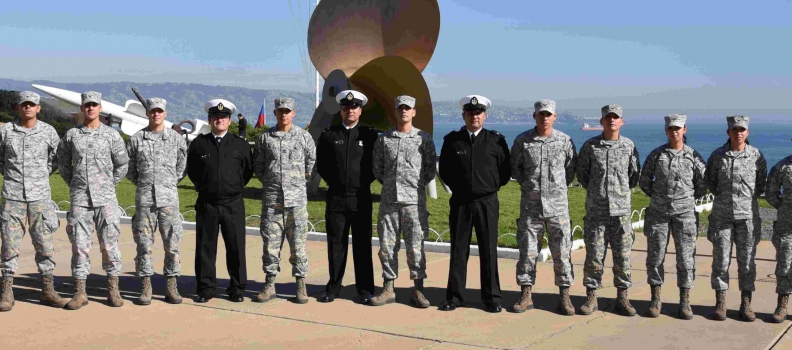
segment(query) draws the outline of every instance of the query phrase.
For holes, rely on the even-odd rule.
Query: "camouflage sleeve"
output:
[[[112,152],[111,157],[114,168],[113,172],[114,176],[114,184],[118,185],[127,174],[129,159],[123,140],[118,132],[114,132],[112,138]]]
[[[693,172],[694,198],[700,198],[706,195],[707,190],[706,173],[706,165],[703,159],[699,153],[694,150],[693,154],[693,158],[694,166]]]
[[[502,136],[498,141],[499,150],[499,171],[500,187],[505,186],[510,181],[511,177],[511,156],[509,150],[508,145],[505,140]]]
[[[187,157],[187,152],[188,150],[186,140],[180,135],[177,142],[177,159],[176,168],[177,174],[180,174],[177,183],[181,181],[186,175]]]
[[[714,151],[710,156],[706,164],[706,171],[705,169],[707,187],[710,192],[715,195],[719,195],[719,191],[717,190],[718,184],[718,177],[717,179],[718,169],[713,168],[715,167],[717,157]]]
[[[579,154],[577,159],[576,170],[577,179],[583,188],[587,189],[589,182],[590,168],[590,164],[589,153],[586,142],[584,143]]]
[[[68,138],[68,132],[61,140],[58,147],[57,152],[57,158],[58,170],[61,176],[67,185],[70,185],[71,183],[73,173],[72,160],[72,153]]]
[[[130,180],[133,184],[137,185],[137,181],[139,176],[139,173],[137,165],[137,156],[136,147],[137,143],[133,140],[131,140],[127,143],[126,148],[129,159],[128,166],[128,170],[126,176],[126,178]]]
[[[0,175],[4,175],[6,173],[4,172],[5,166],[5,143],[6,137],[5,133],[0,133]]]
[[[768,177],[767,183],[765,189],[765,193],[766,199],[769,204],[775,208],[777,208],[781,205],[782,201],[781,194],[782,185],[781,170],[783,168],[781,162],[772,168]]]
[[[767,180],[766,175],[767,177],[767,165],[766,160],[761,152],[762,151],[758,151],[759,155],[756,165],[756,185],[755,189],[756,189],[755,197],[757,197],[764,192]]]
[[[381,135],[376,141],[374,145],[373,153],[372,166],[374,175],[377,181],[381,184],[383,183],[384,168],[384,164],[383,145],[384,139]]]
[[[633,145],[633,151],[630,159],[630,163],[628,171],[629,179],[629,187],[634,188],[638,183],[640,176],[640,166],[639,155],[636,147]]]
[[[265,137],[262,133],[258,138],[254,146],[253,160],[253,164],[254,172],[257,178],[263,183],[265,176],[266,146]]]
[[[431,138],[428,134],[424,137],[422,137],[422,161],[421,178],[424,184],[426,184],[435,179],[437,170],[437,158],[435,144]]]
[[[647,158],[644,163],[643,169],[640,176],[639,183],[640,188],[646,195],[650,197],[653,195],[654,173],[655,160],[657,156],[656,151],[652,151]]]
[[[523,155],[520,148],[520,142],[519,138],[515,139],[515,140],[511,149],[511,156],[510,160],[511,170],[511,177],[517,180],[518,183],[522,183],[523,177],[523,171],[522,164],[523,162],[522,157]]]
[[[575,145],[571,138],[570,138],[567,144],[566,154],[565,169],[566,181],[567,187],[574,181],[575,175],[575,168],[577,160],[577,153]]]
[[[304,140],[304,144],[305,150],[304,149],[305,157],[305,173],[306,181],[310,181],[316,160],[316,147],[312,137],[308,132],[305,132]]]
[[[57,152],[58,146],[60,142],[60,139],[57,133],[54,129],[51,129],[50,137],[47,155],[48,153],[47,166],[48,172],[51,176],[57,169]]]

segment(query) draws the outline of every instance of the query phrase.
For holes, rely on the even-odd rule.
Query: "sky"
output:
[[[556,99],[565,108],[595,108],[607,103],[621,103],[625,108],[792,109],[792,20],[792,0],[719,1],[585,1],[581,0],[521,1],[439,0],[441,19],[440,35],[433,57],[423,74],[434,100],[456,100],[468,94],[481,94],[503,105],[528,106],[540,98]],[[313,87],[313,67],[307,56],[306,40],[308,23],[314,0],[204,1],[79,1],[5,2],[0,12],[0,78],[86,83],[115,81],[195,83],[310,92]]]

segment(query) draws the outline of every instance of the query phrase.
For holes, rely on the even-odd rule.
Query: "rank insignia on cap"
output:
[[[352,100],[354,99],[354,96],[352,92],[349,92],[346,97],[346,99],[351,101]]]
[[[223,104],[222,103],[218,103],[217,108],[219,110],[223,110],[224,108]]]
[[[477,98],[475,97],[473,97],[470,102],[470,104],[476,106],[474,105],[478,105],[478,101],[479,102]]]

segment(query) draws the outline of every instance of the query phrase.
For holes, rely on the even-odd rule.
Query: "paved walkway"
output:
[[[206,304],[197,304],[188,299],[180,306],[164,303],[165,278],[154,277],[155,302],[145,307],[134,305],[140,282],[133,275],[135,248],[128,225],[124,227],[121,247],[124,265],[120,285],[127,303],[119,309],[105,305],[106,286],[98,245],[94,244],[91,256],[93,274],[88,282],[91,303],[80,311],[72,312],[38,305],[40,283],[29,238],[23,240],[19,271],[15,283],[16,306],[12,312],[0,314],[2,349],[51,348],[211,348],[324,349],[374,348],[378,349],[571,348],[607,349],[642,348],[792,349],[791,321],[775,324],[766,322],[775,308],[774,251],[769,242],[761,242],[757,261],[758,281],[753,303],[759,319],[751,324],[736,320],[740,294],[733,279],[728,295],[729,319],[723,322],[712,321],[706,318],[714,303],[714,294],[709,285],[711,245],[704,237],[698,239],[697,284],[690,295],[695,316],[690,322],[675,319],[678,298],[673,253],[668,254],[661,318],[623,317],[612,313],[615,295],[610,268],[610,256],[599,299],[600,311],[590,316],[560,316],[553,312],[557,302],[557,289],[553,284],[551,263],[540,263],[534,297],[537,309],[521,314],[508,313],[490,314],[483,311],[479,295],[478,257],[471,257],[465,307],[449,313],[435,310],[444,299],[449,259],[447,254],[427,253],[427,296],[435,307],[424,310],[408,306],[410,281],[404,263],[397,284],[397,303],[376,308],[354,304],[354,277],[350,260],[341,299],[329,304],[318,303],[314,298],[320,296],[327,280],[327,257],[325,243],[308,242],[310,271],[307,279],[311,301],[303,306],[286,301],[295,292],[288,262],[282,263],[283,273],[277,277],[278,299],[265,304],[253,303],[248,299],[261,289],[264,275],[261,269],[262,242],[259,236],[247,236],[249,286],[245,303],[232,303],[222,298],[227,281],[221,243],[218,256],[219,297]],[[641,314],[648,308],[650,296],[645,270],[645,239],[639,233],[632,256],[634,287],[630,289],[634,305]],[[61,228],[56,235],[57,289],[68,297],[73,289],[69,270],[70,248],[61,219]],[[182,295],[189,298],[194,291],[194,232],[188,231],[182,243],[183,275],[179,283]],[[515,260],[500,259],[499,267],[505,307],[519,298],[519,288],[515,282]],[[573,252],[574,275],[581,280],[585,250]],[[584,301],[585,289],[578,280],[572,289],[574,303],[577,308]],[[154,252],[157,272],[162,270],[162,246],[158,237]],[[381,272],[377,255],[378,247],[372,247],[377,284],[381,284]],[[731,267],[731,278],[737,278],[735,261]],[[282,255],[288,258],[288,244]]]

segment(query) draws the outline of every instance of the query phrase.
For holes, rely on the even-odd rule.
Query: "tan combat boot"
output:
[[[662,305],[660,298],[661,292],[661,285],[651,285],[651,303],[649,309],[647,310],[646,317],[655,318],[659,317]]]
[[[139,305],[150,305],[152,300],[152,290],[151,281],[150,277],[142,277],[141,282],[142,285],[140,295],[138,301]]]
[[[741,304],[739,312],[741,319],[747,322],[752,322],[756,319],[755,314],[752,310],[751,306],[752,296],[752,291],[742,291],[741,300]]]
[[[178,291],[177,276],[172,276],[167,278],[167,288],[165,298],[165,302],[172,304],[182,304],[182,298]]]
[[[532,286],[528,285],[524,285],[520,287],[522,288],[522,293],[520,298],[517,303],[513,307],[513,312],[522,313],[528,310],[534,309],[534,305],[532,299]]]
[[[108,304],[113,307],[120,307],[124,305],[124,301],[121,297],[118,285],[119,280],[117,276],[108,276]]]
[[[727,319],[726,311],[727,309],[725,303],[726,302],[725,291],[716,291],[716,302],[715,309],[712,316],[714,320],[722,321]]]
[[[8,277],[4,277],[2,281],[2,294],[0,297],[0,312],[4,312],[11,311],[15,303],[13,292],[13,275]]]
[[[594,312],[598,310],[597,298],[596,289],[587,287],[587,299],[585,303],[580,307],[580,313],[583,315],[590,315]]]
[[[68,301],[67,299],[61,298],[54,288],[54,277],[51,275],[42,275],[42,293],[40,301],[40,304],[53,307],[61,308],[65,306]]]
[[[628,296],[627,288],[619,288],[617,293],[617,297],[615,311],[623,316],[627,316],[631,317],[637,315],[635,310],[630,303]]]
[[[558,306],[557,310],[561,315],[570,316],[574,315],[575,311],[574,307],[571,302],[569,294],[569,287],[565,287],[561,286],[563,287],[559,287],[559,293],[560,297]]]
[[[428,300],[420,290],[414,288],[412,292],[411,297],[410,304],[418,308],[427,308],[430,306],[430,302]]]
[[[277,294],[276,295],[275,282],[275,275],[267,275],[264,287],[261,292],[253,298],[253,301],[262,303],[267,302],[276,298]]]
[[[680,299],[678,315],[679,319],[690,320],[694,317],[690,306],[689,295],[689,288],[680,288]]]
[[[298,304],[303,304],[308,303],[309,300],[307,294],[307,290],[305,284],[304,277],[296,277],[296,297],[292,301]]]
[[[381,306],[387,304],[396,302],[396,295],[394,289],[394,280],[385,280],[382,291],[376,296],[370,299],[369,305],[374,306]]]
[[[787,314],[787,305],[789,297],[789,294],[778,294],[778,304],[776,309],[773,315],[772,314],[771,322],[776,323],[781,323],[786,320]]]
[[[83,306],[88,305],[89,301],[87,297],[86,290],[86,279],[76,279],[75,282],[75,293],[70,301],[66,304],[65,309],[68,310],[79,310]]]

